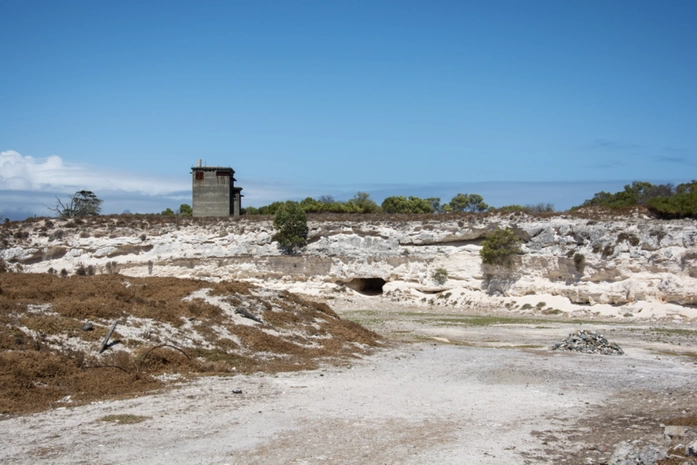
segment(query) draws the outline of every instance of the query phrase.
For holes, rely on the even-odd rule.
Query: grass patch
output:
[[[119,424],[134,424],[142,422],[152,418],[148,416],[135,415],[131,414],[115,414],[111,415],[107,415],[99,419],[99,421],[116,423]]]
[[[670,335],[692,337],[697,337],[697,330],[684,329],[674,328],[656,328],[654,327],[649,329],[651,332],[665,335]]]
[[[360,325],[365,326],[374,326],[383,323],[387,319],[369,318],[364,318],[346,317],[346,319]]]
[[[533,324],[538,321],[534,319],[509,317],[485,316],[476,316],[466,317],[459,316],[455,317],[439,317],[431,319],[437,324],[442,325],[455,325],[478,326],[506,325],[527,324]]]
[[[541,313],[545,315],[557,315],[563,313],[563,311],[559,309],[549,308],[546,309],[541,312]]]
[[[510,316],[482,315],[463,315],[459,313],[450,314],[423,312],[382,312],[370,310],[364,311],[345,312],[342,316],[347,319],[369,325],[376,324],[386,321],[416,321],[420,320],[427,324],[432,324],[436,326],[483,326],[506,325],[534,325],[539,328],[551,328],[539,325],[550,324],[557,324],[561,322],[565,324],[584,325],[588,324],[599,325],[619,325],[623,323],[616,321],[603,321],[579,319],[553,319],[541,317],[526,316],[522,317]],[[552,309],[546,314],[556,315],[564,312],[557,309]]]
[[[568,320],[554,320],[542,318],[516,317],[494,316],[473,316],[465,317],[461,316],[453,317],[446,317],[441,316],[429,319],[437,324],[446,325],[486,326],[501,325],[534,325],[538,326],[541,323],[559,323],[560,321],[567,324],[576,324],[580,325],[587,324],[616,324],[616,322],[607,322],[605,323],[592,320],[582,320],[578,319]]]

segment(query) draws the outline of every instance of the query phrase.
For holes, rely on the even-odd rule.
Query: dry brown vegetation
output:
[[[166,373],[186,377],[198,374],[313,369],[322,361],[339,360],[368,352],[380,343],[376,334],[350,321],[341,319],[325,304],[310,302],[287,292],[260,291],[247,284],[235,282],[213,283],[188,279],[166,278],[133,278],[112,274],[63,278],[48,274],[1,273],[0,278],[0,413],[8,414],[29,412],[72,403],[82,403],[109,397],[136,395],[164,386],[157,376]],[[102,340],[114,320],[121,322],[111,339],[111,346],[102,354],[98,353]],[[259,323],[236,314],[241,308],[263,322]],[[193,292],[205,290],[212,299],[189,297]],[[82,330],[86,321],[93,324],[94,330]]]

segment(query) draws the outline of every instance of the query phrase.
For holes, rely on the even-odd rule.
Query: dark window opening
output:
[[[195,180],[203,180],[204,178],[204,172],[200,171],[196,171],[195,174]]]
[[[224,171],[217,171],[216,174],[216,176],[221,177],[230,177],[230,172]]]

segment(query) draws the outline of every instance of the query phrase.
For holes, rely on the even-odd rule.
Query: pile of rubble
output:
[[[587,353],[597,353],[607,355],[620,355],[624,354],[623,350],[615,343],[611,343],[601,335],[592,331],[579,330],[578,332],[570,334],[565,340],[552,346],[552,350],[563,350]]]

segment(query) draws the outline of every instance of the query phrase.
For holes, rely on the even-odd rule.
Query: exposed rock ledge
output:
[[[328,296],[344,296],[345,284],[349,293],[378,294],[393,300],[458,307],[495,305],[521,309],[527,304],[542,309],[639,316],[648,315],[697,317],[697,223],[693,220],[660,221],[636,214],[631,217],[596,220],[567,216],[539,217],[520,214],[426,216],[421,220],[373,217],[368,219],[345,216],[332,219],[310,221],[309,245],[297,256],[283,256],[272,241],[272,221],[255,218],[191,220],[181,219],[156,224],[153,217],[98,217],[77,225],[63,220],[30,220],[3,226],[3,245],[0,255],[9,265],[31,273],[65,269],[72,274],[80,262],[101,272],[116,267],[121,274],[137,276],[162,275],[257,281],[269,286]],[[481,240],[496,227],[512,227],[525,242],[512,271],[482,266],[479,254]],[[446,268],[449,280],[439,288],[430,278],[435,268]],[[573,258],[577,253],[585,257],[582,267]],[[540,296],[549,296],[543,303]]]

